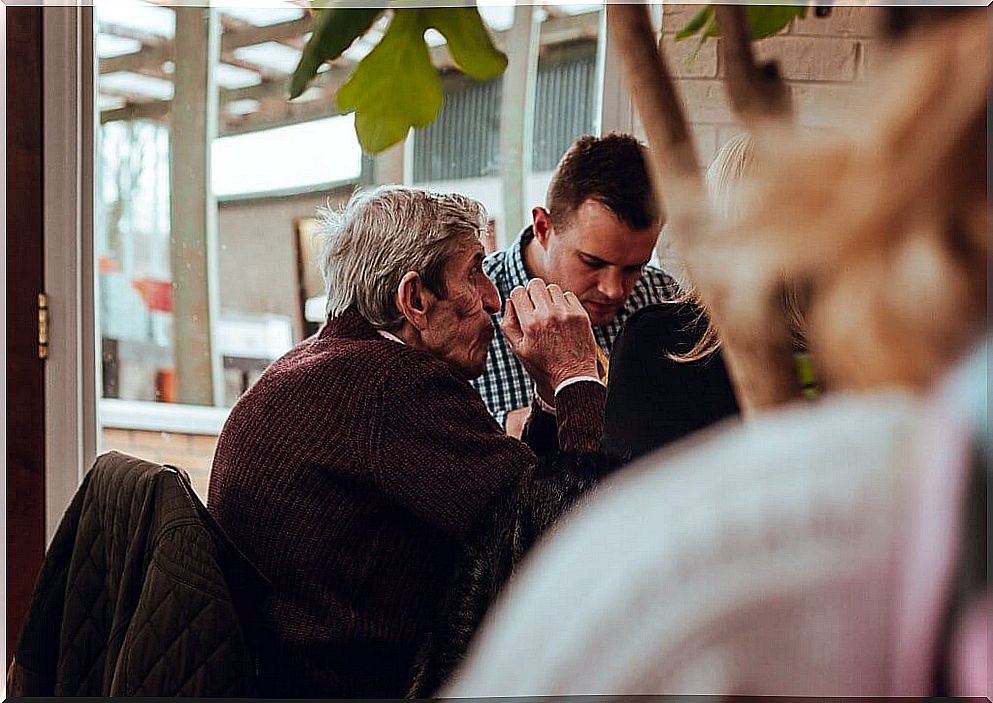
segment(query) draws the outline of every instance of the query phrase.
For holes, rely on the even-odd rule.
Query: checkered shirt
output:
[[[497,330],[490,344],[485,371],[481,377],[473,382],[490,412],[502,427],[508,411],[530,405],[534,386],[521,363],[512,352],[499,327],[500,314],[492,316]],[[628,317],[640,308],[676,298],[678,294],[678,286],[675,280],[656,267],[648,265],[636,284],[631,295],[612,321],[604,325],[593,328],[595,339],[608,357],[614,342]],[[504,303],[515,287],[526,285],[530,277],[524,265],[523,249],[534,236],[529,226],[523,231],[508,249],[488,255],[484,261],[484,271],[494,282]]]

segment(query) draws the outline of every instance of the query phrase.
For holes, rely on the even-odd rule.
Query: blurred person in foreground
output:
[[[757,414],[749,423],[722,429],[652,457],[618,475],[534,554],[488,618],[463,667],[440,693],[442,697],[659,694],[834,696],[988,696],[993,593],[988,572],[988,491],[991,468],[988,423],[989,330],[986,315],[990,203],[986,185],[986,109],[991,87],[988,29],[979,13],[963,12],[942,27],[928,26],[926,42],[907,41],[858,124],[846,133],[798,139],[771,155],[737,224],[753,265],[766,267],[769,291],[784,272],[805,283],[809,294],[805,331],[829,390],[820,401]],[[759,305],[779,305],[774,296],[753,295]]]
[[[740,217],[747,202],[747,193],[757,176],[757,172],[761,159],[756,158],[756,141],[749,132],[740,132],[726,141],[720,148],[706,171],[705,180],[710,198],[714,208],[725,221],[735,221]],[[817,391],[803,329],[802,296],[793,282],[784,282],[782,300],[793,343],[794,355],[805,397],[815,397]],[[695,362],[706,358],[719,350],[720,342],[717,328],[707,319],[707,327],[694,347],[686,353],[674,355],[675,360],[685,362]],[[684,300],[696,306],[703,305],[690,283],[685,283]]]
[[[483,371],[501,296],[483,271],[484,214],[481,205],[468,198],[393,186],[355,194],[342,212],[324,211],[322,260],[328,295],[328,324],[274,363],[233,408],[218,440],[210,481],[208,507],[232,540],[273,584],[273,597],[262,607],[271,635],[262,645],[259,688],[264,695],[282,697],[401,697],[410,686],[415,657],[425,644],[470,535],[481,518],[498,519],[515,532],[515,548],[524,549],[559,511],[546,508],[585,488],[597,475],[605,388],[597,378],[595,342],[586,312],[574,294],[536,279],[510,292],[501,329],[514,353],[536,381],[543,407],[555,410],[560,452],[538,461],[528,445],[508,436],[495,422],[469,382]],[[546,479],[555,487],[548,499],[542,489]]]
[[[534,276],[574,292],[589,315],[598,346],[606,359],[626,320],[640,308],[678,297],[676,281],[650,263],[663,219],[653,193],[643,146],[631,135],[613,133],[603,137],[583,136],[570,146],[552,174],[544,206],[532,208],[533,221],[507,249],[488,255],[483,268],[496,284],[503,300],[516,288]],[[519,437],[532,400],[534,382],[499,330],[492,340],[485,371],[474,384],[497,422],[513,435]]]
[[[628,318],[611,351],[603,446],[628,459],[636,458],[740,412],[715,328],[686,275],[685,268],[671,247],[671,233],[666,225],[659,240],[658,250],[667,268],[680,280],[682,291],[676,300],[643,307]],[[721,146],[706,172],[707,190],[714,208],[724,219],[731,219],[740,206],[739,190],[742,183],[754,175],[754,139],[746,132],[735,135]]]

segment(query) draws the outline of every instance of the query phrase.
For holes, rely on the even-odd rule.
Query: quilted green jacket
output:
[[[261,624],[255,621],[269,584],[228,541],[190,488],[187,477],[176,470],[113,452],[100,457],[81,485],[64,516],[46,556],[8,676],[8,693],[12,696],[251,696],[255,691],[257,653],[252,643],[259,640]]]

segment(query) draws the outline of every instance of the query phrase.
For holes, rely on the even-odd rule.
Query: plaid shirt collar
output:
[[[527,271],[524,259],[524,247],[534,239],[533,227],[528,226],[521,232],[507,250],[507,254],[504,258],[504,274],[503,279],[507,289],[500,291],[503,297],[508,296],[511,290],[518,286],[526,286],[531,277]]]
[[[506,300],[512,290],[518,286],[525,286],[532,277],[527,270],[524,258],[524,248],[534,240],[533,226],[528,226],[522,230],[514,241],[507,249],[502,261],[503,275],[495,278],[502,300]],[[639,308],[655,301],[647,283],[644,273],[637,283],[634,290],[612,320],[604,325],[594,328],[595,333],[600,331],[609,333],[610,341],[607,345],[608,349],[624,321]],[[666,277],[666,284],[661,299],[673,299],[678,296],[675,283]],[[604,343],[599,333],[597,342]],[[605,328],[611,328],[608,332]]]
[[[497,325],[495,336],[490,344],[486,370],[481,378],[472,382],[495,419],[502,426],[509,410],[527,406],[531,401],[532,385],[521,362],[515,357]],[[625,321],[639,308],[673,299],[679,292],[673,280],[656,267],[649,265],[637,282],[631,295],[614,319],[605,325],[592,328],[594,336],[602,351],[608,354]],[[484,270],[497,287],[504,302],[516,286],[526,286],[530,274],[525,266],[524,249],[534,238],[532,227],[526,227],[508,248],[488,255],[484,261]],[[494,322],[499,325],[500,312],[494,315]]]

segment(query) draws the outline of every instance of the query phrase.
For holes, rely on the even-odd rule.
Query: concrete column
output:
[[[171,225],[170,254],[173,301],[177,402],[207,405],[223,402],[223,379],[221,361],[215,341],[219,304],[217,264],[217,206],[212,192],[210,158],[212,142],[217,130],[218,94],[213,75],[220,53],[220,26],[217,13],[209,8],[176,6],[174,93],[171,114],[171,136],[170,211]]]
[[[509,63],[503,78],[501,103],[500,148],[503,200],[503,220],[498,227],[498,239],[500,248],[507,246],[520,230],[530,222],[530,204],[527,199],[526,183],[531,171],[535,95],[540,25],[535,15],[539,8],[531,5],[517,5],[515,9],[513,25],[508,33],[507,52]],[[546,116],[552,120],[556,116]]]

